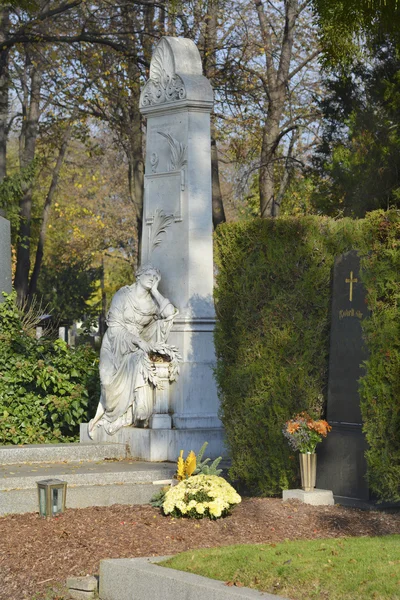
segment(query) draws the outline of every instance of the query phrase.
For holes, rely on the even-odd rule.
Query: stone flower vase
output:
[[[311,491],[315,488],[316,482],[316,473],[317,457],[316,453],[302,453],[299,455],[300,461],[301,481],[302,489],[305,491]]]

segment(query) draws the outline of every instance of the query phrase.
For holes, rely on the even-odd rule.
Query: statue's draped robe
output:
[[[107,318],[108,328],[104,336],[100,353],[100,368],[101,394],[99,407],[93,425],[101,423],[108,434],[113,434],[123,426],[130,425],[146,424],[153,410],[153,390],[146,377],[146,364],[149,360],[147,354],[136,345],[140,338],[150,343],[165,342],[172,326],[174,315],[164,319],[163,311],[170,302],[167,298],[160,307],[149,294],[143,298],[137,295],[137,283],[120,289],[113,298]]]

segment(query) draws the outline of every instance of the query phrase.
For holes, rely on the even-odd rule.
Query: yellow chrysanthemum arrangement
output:
[[[241,502],[241,497],[227,481],[221,477],[214,475],[207,475],[202,474],[195,475],[181,481],[177,485],[172,487],[166,492],[164,502],[162,506],[164,514],[169,514],[175,517],[187,517],[200,519],[206,517],[213,519],[225,516],[229,513],[233,506]]]

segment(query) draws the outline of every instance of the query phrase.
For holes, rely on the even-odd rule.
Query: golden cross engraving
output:
[[[353,271],[350,271],[350,278],[346,278],[345,281],[345,282],[350,284],[349,297],[349,301],[352,302],[353,296],[353,283],[357,283],[358,281],[357,277],[353,279]]]

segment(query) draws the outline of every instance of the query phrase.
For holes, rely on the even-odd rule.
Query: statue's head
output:
[[[136,280],[140,282],[146,289],[151,289],[156,280],[160,282],[161,276],[160,270],[150,264],[141,265],[137,270],[135,274]]]

